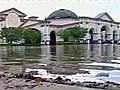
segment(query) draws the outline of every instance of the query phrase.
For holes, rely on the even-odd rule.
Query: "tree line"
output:
[[[19,42],[27,44],[34,44],[39,43],[40,45],[41,41],[41,32],[38,30],[34,28],[24,29],[26,28],[16,27],[10,27],[8,28],[4,27],[3,29],[2,27],[1,34],[1,39],[5,39],[7,43],[12,44],[14,43],[12,42]],[[56,35],[61,37],[64,41],[65,42],[67,42],[71,40],[74,41],[78,41],[81,39],[79,38],[84,38],[86,35],[88,29],[87,28],[77,27],[70,27],[72,28],[68,28],[64,30],[62,30],[56,33]],[[22,41],[24,42],[21,42]]]
[[[2,37],[0,38],[4,39],[5,37],[6,42],[10,44],[13,44],[13,42],[19,42],[23,41],[24,43],[31,44],[40,43],[41,41],[41,32],[36,29],[32,28],[27,29],[23,28],[15,27],[10,27],[8,28],[4,27],[3,29],[2,27],[1,35]]]
[[[85,38],[86,34],[87,34],[88,30],[89,29],[81,27],[77,26],[79,27],[74,27],[68,28],[62,31],[60,31],[57,33],[59,37],[60,36],[62,39],[63,37],[64,42],[73,41],[79,41],[82,37],[82,39]]]

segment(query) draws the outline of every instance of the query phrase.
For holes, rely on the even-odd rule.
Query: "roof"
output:
[[[61,27],[59,28],[66,26],[78,24],[80,23],[76,22],[75,23],[71,23],[62,25],[51,25],[50,23],[51,28],[52,26],[55,27]]]
[[[0,14],[3,14],[9,11],[14,10],[17,12],[18,12],[24,17],[28,16],[24,13],[15,8],[11,8],[0,12]]]
[[[97,18],[88,17],[84,16],[80,16],[82,17],[79,17],[79,19],[88,19],[98,21],[108,22],[111,23],[120,24],[120,22],[110,21]]]
[[[78,23],[80,23],[80,21],[79,20],[71,19],[57,19],[53,20],[48,20],[52,23],[49,24],[53,26],[58,26],[71,25]]]
[[[71,19],[57,19],[53,20],[48,20],[51,21],[50,26],[51,27],[59,27],[57,28],[61,27],[60,28],[65,26],[76,25],[77,23],[77,25],[81,22],[79,20]]]
[[[34,23],[29,25],[23,26],[18,26],[21,27],[27,27],[37,25],[40,23],[38,22],[36,23]]]
[[[104,16],[107,15],[109,19],[110,17],[111,21],[115,21],[109,16],[110,15],[106,12],[102,13],[101,13],[96,16],[95,17],[95,18],[100,19]]]
[[[43,23],[50,23],[50,21],[42,20],[36,20],[24,19],[26,20],[22,20],[25,21],[18,27],[25,27],[32,26]],[[32,21],[32,22],[31,23],[31,21]]]
[[[48,19],[55,19],[68,18],[72,18],[77,19],[78,17],[75,13],[69,10],[65,9],[60,9],[58,10],[57,10],[50,14],[47,18]]]
[[[24,26],[22,27],[26,27],[35,26],[36,25],[46,23],[44,22],[37,22],[32,24]]]
[[[28,24],[29,19],[24,20],[23,23],[18,27],[21,27],[25,25],[27,22]]]

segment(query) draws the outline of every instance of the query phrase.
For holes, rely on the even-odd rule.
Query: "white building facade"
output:
[[[120,24],[119,22],[115,22],[107,13],[102,13],[100,14],[94,18],[86,17],[80,17],[80,25],[81,27],[85,27],[88,28],[88,33],[86,37],[86,39],[88,42],[89,43],[117,43],[119,40],[119,35],[120,37],[119,30],[120,32],[119,24]]]
[[[20,11],[15,8],[13,8],[0,12],[0,29],[1,31],[3,27],[17,27],[30,28],[34,28],[40,31],[41,31],[42,35],[42,42],[40,43],[49,44],[51,40],[52,41],[63,41],[56,33],[59,31],[64,30],[67,28],[79,26],[81,27],[88,28],[88,32],[85,38],[84,37],[85,43],[116,43],[119,41],[120,37],[120,30],[119,26],[120,24],[119,22],[115,22],[108,14],[109,13],[102,13],[93,18],[89,17],[79,17],[73,12],[69,10],[63,9],[57,10],[49,15],[45,20],[38,20],[36,16],[32,16],[27,19],[24,18],[27,16],[27,15]],[[0,40],[1,44],[2,42],[2,40]]]
[[[3,27],[8,27],[6,28],[11,27],[17,27],[30,28],[34,28],[40,31],[41,31],[42,35],[42,39],[43,37],[44,39],[43,34],[46,30],[47,31],[48,31],[49,23],[51,22],[43,20],[38,20],[37,18],[39,17],[34,16],[28,17],[30,18],[26,19],[25,18],[27,15],[20,11],[15,8],[13,8],[0,12],[0,31],[1,31]],[[3,39],[2,41],[0,38],[0,43],[5,43]]]
[[[54,27],[54,31],[56,32],[60,30],[65,30],[66,28],[78,26],[86,28],[88,28],[88,32],[84,39],[85,41],[85,43],[115,43],[119,42],[120,34],[120,30],[119,26],[120,24],[119,22],[115,22],[109,15],[109,14],[105,12],[106,13],[101,13],[93,18],[89,17],[79,17],[74,13],[71,11],[65,9],[61,9],[59,10],[58,10],[52,13],[48,16],[48,20],[51,21],[50,26],[50,27],[49,31],[53,30],[53,26]],[[58,40],[59,42],[59,39]]]

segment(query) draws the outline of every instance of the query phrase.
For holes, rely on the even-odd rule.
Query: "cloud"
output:
[[[112,17],[116,19],[114,20],[120,21],[120,19],[118,15],[120,12],[120,1],[118,0],[4,0],[0,2],[0,7],[1,5],[0,11],[8,9],[14,7],[20,10],[25,13],[29,16],[39,16],[40,19],[44,19],[46,17],[51,13],[56,10],[63,8],[64,9],[68,9],[74,12],[79,16],[88,16],[93,17],[102,12],[108,12],[111,16]],[[118,16],[115,16],[116,15]]]

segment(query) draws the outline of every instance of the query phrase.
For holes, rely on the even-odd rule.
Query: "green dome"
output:
[[[50,14],[47,18],[48,19],[55,19],[68,18],[72,18],[77,19],[78,17],[75,13],[69,10],[63,9],[59,9],[61,10],[57,10]]]

